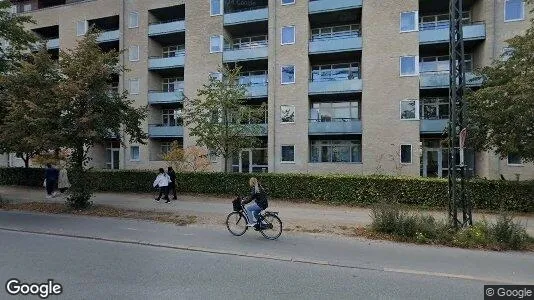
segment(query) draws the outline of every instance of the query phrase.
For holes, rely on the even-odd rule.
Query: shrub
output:
[[[217,173],[177,173],[177,188],[179,192],[227,195],[248,194],[247,181],[252,176],[256,176],[269,191],[270,198],[301,200],[314,203],[324,203],[336,205],[369,205],[377,203],[384,199],[393,199],[401,204],[446,208],[448,202],[447,193],[447,181],[442,179],[415,178],[383,176],[316,175],[264,173],[259,174]],[[519,182],[478,180],[468,181],[467,192],[476,209],[498,210],[503,207],[510,211],[527,212],[534,212],[534,181]],[[149,193],[153,191],[152,184],[157,172],[124,170],[118,171],[97,171],[93,170],[88,173],[93,191],[118,192]],[[19,185],[41,187],[44,174],[44,169],[0,168],[0,185]]]
[[[390,204],[382,200],[379,204],[374,205],[371,209],[371,218],[372,220],[371,227],[374,231],[388,234],[392,234],[396,232],[399,224],[404,217],[404,212],[401,212],[401,210],[397,204]]]
[[[476,222],[473,226],[460,229],[454,236],[452,243],[455,246],[466,248],[486,247],[494,242],[490,231],[488,223],[485,221],[482,222]]]
[[[501,213],[498,218],[496,223],[492,225],[489,229],[493,239],[498,247],[504,250],[518,250],[525,249],[531,240],[525,229],[519,222],[515,222],[513,217],[506,213]]]

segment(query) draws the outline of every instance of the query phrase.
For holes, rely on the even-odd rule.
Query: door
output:
[[[113,149],[112,152],[112,169],[117,170],[119,169],[120,163],[119,165],[120,159],[119,161],[120,154],[119,149]]]
[[[423,156],[423,177],[442,177],[442,151],[434,149],[425,149]]]
[[[252,158],[252,151],[250,150],[242,150],[240,153],[240,157],[239,172],[244,173],[251,173],[252,171],[252,166],[251,162]]]

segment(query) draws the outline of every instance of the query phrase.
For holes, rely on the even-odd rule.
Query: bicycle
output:
[[[227,216],[226,225],[229,232],[235,236],[241,236],[248,230],[249,218],[244,206],[241,202],[241,198],[238,197],[232,202],[233,206],[233,211]],[[258,221],[254,227],[255,230],[259,231],[266,238],[270,240],[275,240],[282,234],[282,222],[278,216],[278,212],[269,211],[259,212]]]

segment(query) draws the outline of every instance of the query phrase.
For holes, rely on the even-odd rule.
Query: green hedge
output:
[[[307,202],[352,205],[366,205],[383,200],[396,200],[403,204],[416,205],[431,207],[447,207],[447,181],[442,179],[410,178],[366,176],[356,176],[330,175],[326,176],[295,174],[255,174],[267,189],[272,198],[295,200],[302,200]],[[497,210],[503,207],[508,210],[522,212],[534,212],[534,181],[515,182],[504,181],[473,180],[468,183],[468,193],[477,209]],[[245,194],[248,190],[247,186],[248,178],[252,175],[231,173],[178,173],[177,178],[179,192],[227,195]],[[152,184],[156,173],[147,171],[90,171],[92,184],[95,190],[105,192],[124,192],[141,193],[153,191]],[[0,185],[20,185],[40,187],[43,183],[44,169],[0,168]]]

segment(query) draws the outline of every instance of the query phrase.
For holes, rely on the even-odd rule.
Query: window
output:
[[[184,85],[183,78],[176,77],[173,77],[169,78],[163,78],[162,83],[162,91],[165,92],[172,92],[183,91]]]
[[[419,28],[420,31],[430,30],[445,29],[449,30],[449,13],[446,14],[428,15],[420,17],[420,21]],[[462,16],[462,20],[463,24],[467,25],[467,24],[471,23],[471,11],[463,11]]]
[[[222,52],[223,42],[223,37],[219,35],[215,36],[211,36],[210,39],[210,53],[213,53]]]
[[[434,56],[424,57],[420,58],[419,67],[419,73],[437,72],[449,72],[450,68],[450,57],[447,55],[443,56]],[[465,70],[467,72],[473,72],[473,60],[471,54],[464,54]]]
[[[355,101],[351,102],[331,102],[313,103],[310,110],[310,122],[346,122],[360,119],[359,110],[359,103]]]
[[[129,47],[129,61],[139,61],[139,46],[135,45]]]
[[[130,79],[129,85],[130,87],[130,94],[133,95],[139,94],[140,87],[139,86],[139,79],[137,78],[133,79]]]
[[[505,61],[509,59],[513,56],[514,52],[515,51],[513,47],[504,47],[502,50],[501,58],[504,62]]]
[[[418,29],[418,11],[412,11],[410,12],[402,12],[400,16],[400,31],[403,32],[410,32],[417,31]]]
[[[507,161],[508,161],[508,165],[523,165],[522,160],[520,156],[515,154],[508,154]]]
[[[135,28],[139,27],[139,16],[138,12],[130,12],[129,15],[129,23],[128,28]]]
[[[32,10],[32,4],[30,3],[24,3],[23,7],[23,11],[26,12],[28,12]]]
[[[78,36],[82,36],[86,34],[88,25],[87,21],[83,20],[84,21],[77,21],[76,30],[76,35]]]
[[[418,120],[419,112],[419,101],[415,100],[402,100],[400,104],[400,111],[401,119],[404,120]]]
[[[222,73],[218,72],[211,72],[210,75],[210,77],[215,79],[219,81],[222,81]]]
[[[281,4],[283,5],[287,5],[294,4],[295,2],[295,0],[281,0]]]
[[[295,106],[293,105],[282,105],[281,108],[281,123],[294,123],[295,121]]]
[[[442,98],[436,97],[438,98],[425,98],[421,99],[421,104],[422,108],[420,118],[427,120],[438,120],[449,119],[449,102],[448,98]]]
[[[400,155],[401,163],[406,164],[411,164],[412,162],[412,145],[408,144],[403,144],[405,145],[401,145],[401,151]]]
[[[135,161],[139,161],[140,159],[140,150],[139,146],[131,146],[130,149],[130,160]]]
[[[161,154],[164,155],[171,151],[172,149],[172,142],[162,142],[161,145]],[[180,149],[182,146],[183,145],[180,145]]]
[[[165,126],[183,126],[183,122],[182,111],[181,109],[163,109],[162,112],[162,125]]]
[[[294,84],[295,82],[295,66],[293,65],[290,65],[286,66],[282,66],[281,69],[281,84]]]
[[[311,41],[330,39],[339,39],[353,37],[357,37],[361,36],[361,26],[358,24],[352,24],[348,25],[344,25],[329,27],[315,28],[311,30]]]
[[[400,58],[400,76],[417,76],[419,72],[418,63],[418,56],[404,56]]]
[[[181,54],[184,54],[185,52],[185,45],[174,45],[172,46],[168,46],[162,47],[162,57],[166,58],[171,57],[175,57]]]
[[[221,15],[223,12],[222,13],[223,4],[223,0],[210,0],[210,15],[213,16]]]
[[[525,2],[524,0],[505,0],[505,4],[504,11],[505,15],[504,17],[506,22],[523,20],[524,18]]]
[[[286,26],[282,28],[282,30],[281,37],[282,35],[282,40],[281,44],[283,45],[294,44],[295,42],[295,26]]]
[[[295,156],[294,145],[283,145],[285,146],[281,146],[281,162],[289,163],[293,163],[295,160],[294,161]]]
[[[313,163],[362,163],[362,148],[361,141],[357,140],[315,140],[311,142],[310,161]]]

